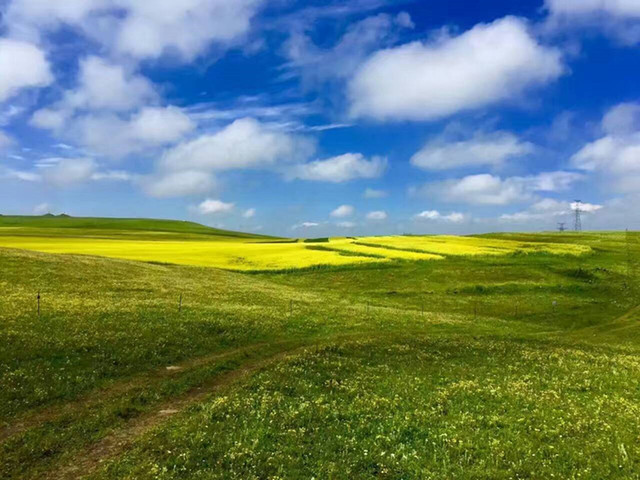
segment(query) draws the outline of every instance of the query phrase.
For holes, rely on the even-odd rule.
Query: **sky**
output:
[[[0,0],[0,214],[67,214],[75,216],[141,217],[183,219],[227,229],[296,237],[554,230],[563,221],[570,230],[579,198],[583,229],[640,229],[640,0],[324,0],[153,0]]]

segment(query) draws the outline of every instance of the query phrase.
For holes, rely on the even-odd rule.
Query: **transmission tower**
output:
[[[581,217],[582,210],[581,208],[581,204],[582,204],[581,200],[575,200],[574,206],[575,216],[575,221],[574,228],[577,232],[582,230]]]
[[[565,222],[559,222],[558,225],[558,231],[560,232],[564,232],[566,231]]]

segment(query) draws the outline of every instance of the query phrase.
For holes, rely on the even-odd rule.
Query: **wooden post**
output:
[[[477,309],[478,311],[477,304],[477,303],[478,302],[474,303],[474,320],[478,319],[477,318],[477,312],[478,314]]]
[[[181,312],[182,304],[182,292],[179,297],[179,313]]]
[[[290,303],[289,307],[290,305],[289,312],[291,316],[293,312],[293,300],[290,300]]]
[[[40,291],[38,291],[37,296],[37,314],[39,318],[40,316],[40,302],[41,298]]]

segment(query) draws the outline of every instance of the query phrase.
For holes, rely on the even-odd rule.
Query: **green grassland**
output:
[[[501,234],[451,239],[449,251],[443,238],[331,239],[328,243],[284,243],[307,253],[307,246],[360,253],[346,258],[381,260],[370,249],[381,249],[384,261],[354,261],[322,268],[287,268],[286,271],[252,270],[251,273],[177,263],[170,258],[145,261],[94,256],[90,250],[63,254],[0,247],[0,479],[640,478],[640,308],[638,308],[638,233]],[[218,231],[182,222],[0,217],[0,246],[3,238],[22,237],[22,247],[50,235],[51,241],[184,242],[184,250],[198,242],[269,245],[279,240]],[[437,259],[414,258],[408,253],[438,242]],[[369,246],[397,242],[386,250],[401,252],[395,257],[385,256],[385,247]],[[506,252],[460,250],[505,248]],[[37,311],[37,294],[40,291],[40,316]]]

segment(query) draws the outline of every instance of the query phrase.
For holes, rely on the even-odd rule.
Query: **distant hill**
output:
[[[219,229],[188,221],[134,218],[72,217],[66,214],[56,215],[47,214],[40,216],[10,216],[0,215],[0,227],[15,227],[39,229],[73,229],[89,231],[120,231],[143,232],[163,232],[175,234],[216,236],[217,237],[229,237],[243,239],[273,239],[274,237]]]

